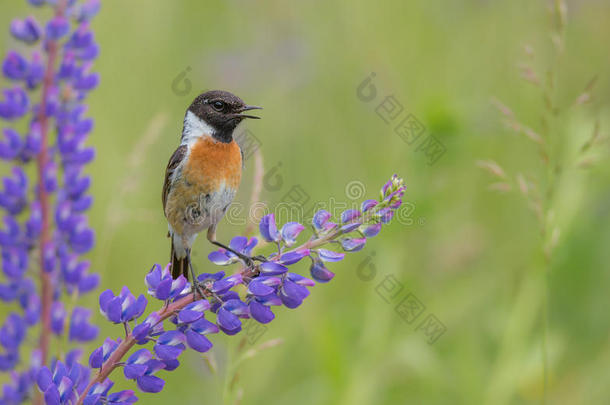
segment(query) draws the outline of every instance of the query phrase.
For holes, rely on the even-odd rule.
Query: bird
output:
[[[234,138],[235,129],[245,119],[259,119],[260,117],[244,113],[253,110],[259,110],[263,107],[248,105],[239,97],[227,91],[219,90],[211,90],[198,95],[192,102],[186,111],[184,118],[180,144],[171,156],[166,168],[162,194],[163,210],[168,223],[168,235],[171,239],[171,272],[174,279],[182,275],[188,280],[189,271],[197,288],[196,278],[191,261],[191,249],[198,234],[207,229],[207,238],[212,244],[230,251],[250,265],[259,258],[245,255],[232,249],[216,240],[216,229],[232,202],[240,185],[244,161],[243,152]]]

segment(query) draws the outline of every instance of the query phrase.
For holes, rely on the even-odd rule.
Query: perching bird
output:
[[[180,145],[172,155],[166,169],[162,197],[164,212],[168,222],[171,241],[171,268],[174,279],[182,274],[188,279],[189,267],[194,281],[195,277],[190,259],[190,252],[195,239],[200,232],[207,229],[207,238],[211,243],[231,251],[248,263],[252,263],[252,258],[239,253],[216,241],[216,228],[236,195],[240,183],[243,164],[243,154],[238,144],[233,138],[234,130],[244,118],[261,118],[256,116],[242,114],[246,111],[262,108],[247,105],[238,97],[228,92],[215,90],[206,92],[196,97],[186,112]]]

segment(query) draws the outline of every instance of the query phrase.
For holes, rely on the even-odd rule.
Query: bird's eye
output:
[[[214,101],[212,104],[212,106],[215,110],[220,111],[221,111],[224,109],[225,105],[225,103],[221,101]]]

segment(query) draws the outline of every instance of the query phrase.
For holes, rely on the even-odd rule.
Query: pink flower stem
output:
[[[48,144],[49,120],[47,113],[47,99],[49,95],[50,89],[53,84],[55,66],[60,45],[55,41],[49,41],[47,51],[48,56],[42,86],[41,100],[37,120],[40,126],[41,142],[41,149],[37,157],[38,189],[38,196],[40,200],[42,223],[41,235],[39,242],[39,258],[41,289],[41,319],[42,327],[38,346],[40,351],[42,364],[46,365],[48,361],[51,332],[51,308],[53,300],[53,285],[50,274],[44,270],[44,250],[50,239],[50,208],[49,195],[44,188],[44,173],[49,159]],[[59,3],[56,10],[57,17],[63,15],[66,4],[65,0]],[[43,404],[43,398],[38,394],[35,399],[35,404]]]

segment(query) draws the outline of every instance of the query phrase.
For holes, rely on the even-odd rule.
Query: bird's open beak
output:
[[[248,111],[253,110],[257,110],[257,109],[261,110],[264,108],[257,106],[246,105],[240,112]],[[239,114],[236,116],[243,118],[260,119],[260,117],[251,115],[243,114]]]

